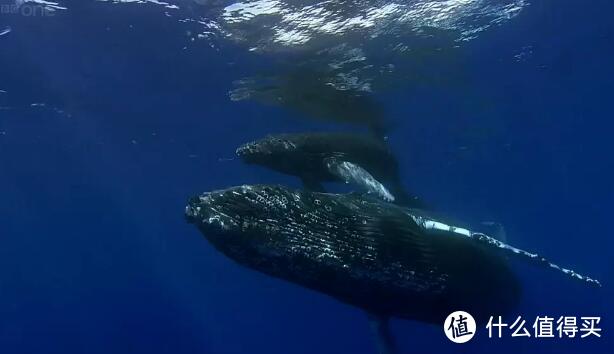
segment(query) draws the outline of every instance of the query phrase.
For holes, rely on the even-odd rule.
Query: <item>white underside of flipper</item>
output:
[[[338,160],[335,158],[329,158],[325,160],[326,166],[330,172],[344,181],[345,183],[357,185],[366,190],[367,192],[375,194],[379,197],[388,202],[393,202],[395,199],[393,195],[378,181],[367,171],[361,167],[351,162]]]

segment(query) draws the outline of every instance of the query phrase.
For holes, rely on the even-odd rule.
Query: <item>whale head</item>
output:
[[[262,246],[259,241],[265,239],[270,242],[271,238],[281,237],[283,231],[282,226],[288,226],[288,213],[290,209],[296,210],[298,206],[295,199],[300,197],[275,186],[246,185],[237,187],[205,193],[190,200],[186,209],[186,217],[187,221],[196,225],[213,245],[225,251],[229,248],[240,248],[244,250]]]
[[[293,160],[292,157],[297,151],[297,144],[290,139],[284,136],[267,136],[267,137],[241,145],[236,151],[237,156],[247,163],[264,165],[270,167],[278,165],[287,160]]]

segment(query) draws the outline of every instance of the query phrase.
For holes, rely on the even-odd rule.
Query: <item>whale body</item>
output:
[[[401,183],[398,162],[384,141],[363,134],[343,133],[322,133],[310,132],[303,133],[270,135],[242,145],[236,150],[236,154],[246,163],[260,165],[282,173],[299,177],[307,189],[318,192],[323,192],[322,182],[341,181],[355,186],[382,199],[406,206],[419,207],[424,206],[420,199],[407,193]]]
[[[489,244],[477,241],[456,232],[435,227],[416,211],[357,194],[332,194],[295,190],[280,186],[256,185],[238,187],[206,193],[191,199],[186,209],[187,220],[195,224],[212,244],[226,256],[247,267],[320,292],[384,318],[395,317],[433,323],[442,323],[446,316],[453,311],[463,309],[478,318],[507,312],[515,306],[520,296],[520,286],[505,257],[493,251]]]

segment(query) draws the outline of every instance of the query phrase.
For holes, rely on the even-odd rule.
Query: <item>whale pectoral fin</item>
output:
[[[391,202],[395,200],[394,196],[378,181],[368,172],[361,167],[351,162],[339,160],[335,158],[327,158],[325,161],[326,167],[328,168],[329,172],[341,179],[346,183],[352,183],[360,186],[370,193],[374,193],[386,201]]]
[[[578,273],[573,270],[565,268],[551,262],[544,257],[537,254],[528,252],[524,250],[511,246],[485,234],[479,233],[472,233],[469,237],[489,247],[494,247],[502,251],[505,255],[527,261],[536,265],[556,270],[574,279],[579,280],[592,286],[601,287],[601,283],[597,280],[587,276]]]
[[[372,332],[377,346],[378,354],[396,354],[396,349],[394,339],[390,330],[389,321],[388,317],[371,313],[368,313],[369,321]]]
[[[316,179],[311,176],[302,176],[301,179],[304,188],[309,191],[318,192],[325,192],[325,190],[320,181]]]

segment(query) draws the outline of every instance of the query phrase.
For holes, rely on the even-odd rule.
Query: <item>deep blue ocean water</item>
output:
[[[184,24],[154,4],[110,4],[83,0],[66,3],[52,17],[2,13],[0,19],[0,56],[0,353],[270,353],[376,353],[364,313],[330,298],[244,268],[219,253],[182,217],[187,198],[201,192],[246,183],[279,183],[300,187],[298,180],[228,159],[239,144],[271,133],[342,129],[340,125],[306,119],[294,111],[250,101],[233,102],[227,97],[234,81],[270,64],[270,55],[258,55],[220,38],[191,41]],[[523,282],[524,298],[515,313],[532,320],[537,316],[601,316],[602,338],[564,339],[488,338],[483,327],[469,344],[457,345],[446,340],[442,327],[401,320],[391,322],[401,353],[612,353],[612,315],[614,176],[613,139],[614,45],[613,4],[608,0],[576,1],[533,1],[513,19],[460,44],[453,57],[424,68],[433,78],[375,92],[391,125],[387,139],[400,160],[404,182],[443,211],[472,222],[495,220],[505,225],[509,242],[601,280],[605,287],[595,290],[539,268],[518,264],[514,267]]]

